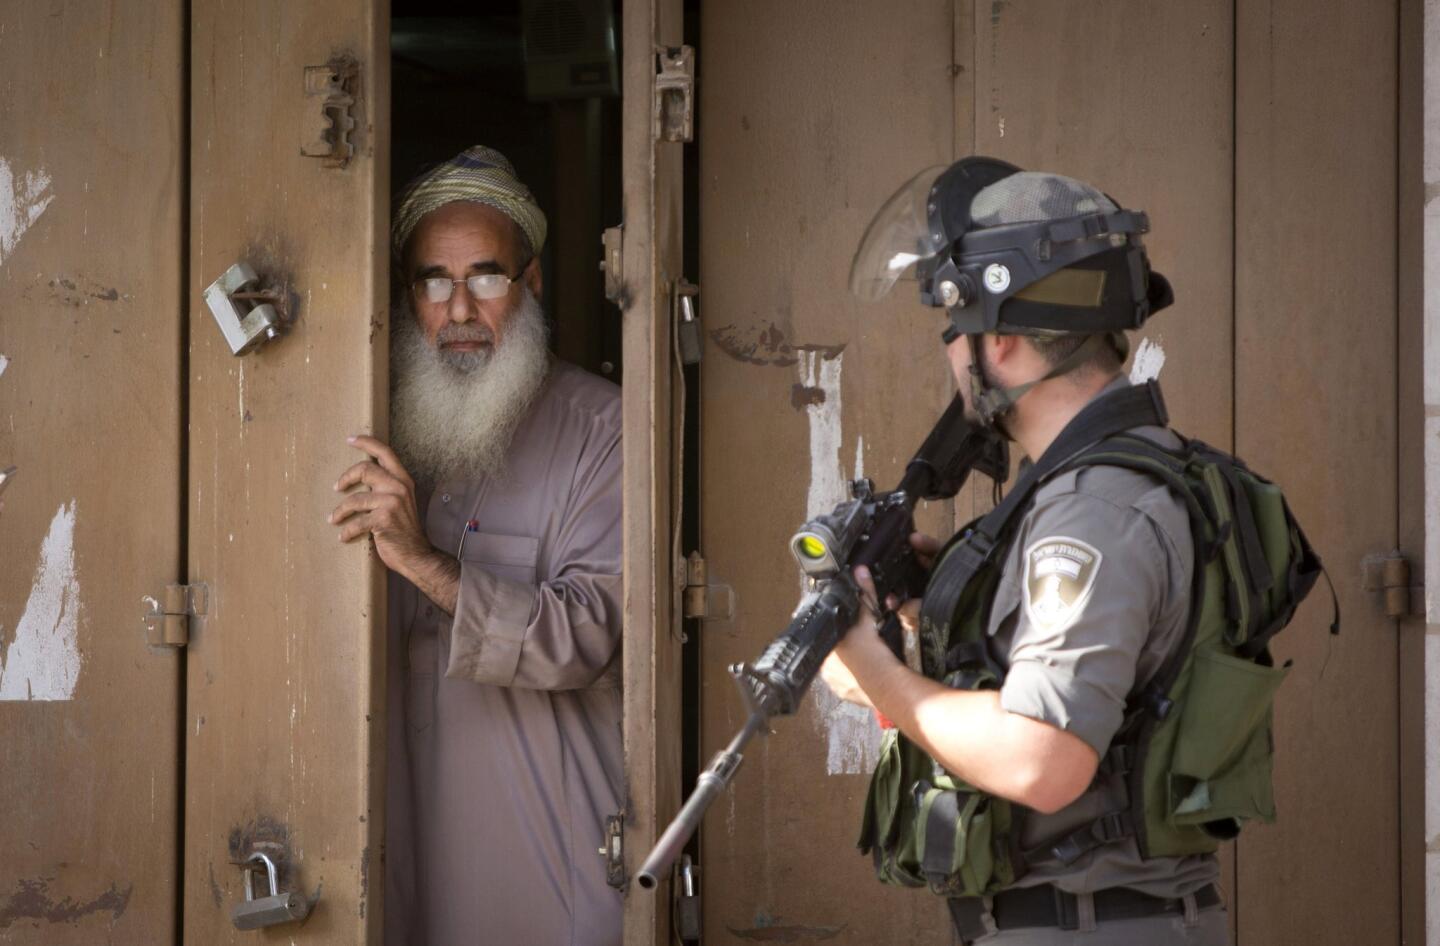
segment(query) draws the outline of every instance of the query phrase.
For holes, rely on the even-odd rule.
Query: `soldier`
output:
[[[875,616],[863,616],[825,663],[824,678],[841,697],[873,708],[896,726],[872,785],[862,846],[873,850],[881,879],[942,892],[963,942],[1047,944],[1228,943],[1213,837],[1197,830],[1174,845],[1139,836],[1134,757],[1137,711],[1188,645],[1196,548],[1185,501],[1156,476],[1112,464],[1064,468],[1063,461],[1122,431],[1170,451],[1182,444],[1166,426],[1157,387],[1132,385],[1120,372],[1129,347],[1124,333],[1173,300],[1166,280],[1150,268],[1139,238],[1149,223],[1087,184],[1054,174],[1027,173],[992,159],[974,158],[923,173],[895,195],[873,222],[856,257],[851,284],[861,296],[878,297],[916,260],[924,302],[947,309],[946,352],[972,417],[1009,437],[1032,462],[998,519],[985,520],[943,549],[932,538],[913,537],[918,552],[936,567],[923,600],[904,604],[901,618],[944,656],[918,674],[895,657],[877,634]],[[862,568],[855,577],[873,600],[873,586]]]

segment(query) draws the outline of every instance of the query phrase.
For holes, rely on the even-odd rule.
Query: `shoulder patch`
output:
[[[1026,614],[1032,624],[1045,631],[1056,633],[1072,625],[1083,613],[1090,598],[1103,556],[1096,548],[1080,540],[1062,536],[1047,536],[1032,543],[1025,552],[1023,596]]]

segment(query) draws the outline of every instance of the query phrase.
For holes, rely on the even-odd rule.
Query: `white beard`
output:
[[[392,314],[391,357],[391,444],[414,480],[432,488],[446,480],[501,476],[505,468],[507,455],[515,430],[544,381],[549,367],[548,328],[542,307],[526,287],[522,287],[522,297],[493,350],[446,353],[437,347],[447,333],[488,336],[480,326],[445,324],[435,346],[426,340],[406,300]]]

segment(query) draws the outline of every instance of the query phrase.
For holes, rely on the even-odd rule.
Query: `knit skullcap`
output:
[[[397,203],[392,226],[392,244],[397,260],[401,257],[406,243],[424,216],[450,203],[464,201],[486,205],[502,212],[518,225],[529,241],[532,252],[538,254],[543,247],[547,231],[546,218],[531,193],[518,178],[510,161],[497,151],[487,147],[475,146],[415,178],[402,192]]]

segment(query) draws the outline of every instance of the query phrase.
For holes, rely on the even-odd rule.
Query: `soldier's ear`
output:
[[[987,362],[993,366],[1006,365],[1013,360],[1022,342],[1022,337],[1017,335],[989,333],[982,336],[981,343],[985,353]]]

